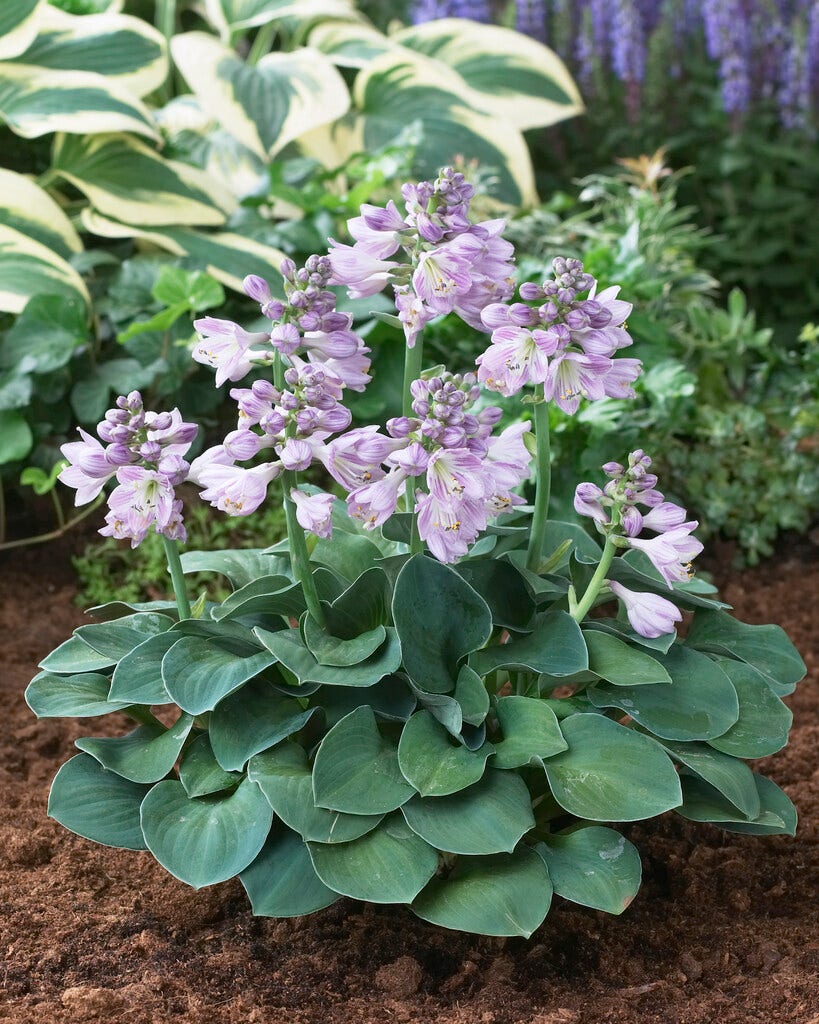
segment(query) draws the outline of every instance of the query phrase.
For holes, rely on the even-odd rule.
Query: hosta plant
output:
[[[549,408],[553,401],[569,413],[605,395],[627,397],[641,364],[618,353],[632,342],[625,323],[631,307],[611,288],[600,291],[578,261],[556,258],[553,277],[513,295],[512,252],[499,221],[470,221],[471,186],[448,168],[434,181],[403,187],[404,208],[366,206],[349,224],[355,243],[283,268],[283,299],[258,277],[244,283],[270,325],[256,334],[220,318],[202,318],[194,358],[215,368],[217,383],[253,378],[230,392],[238,407],[237,429],[189,464],[185,456],[196,429],[177,413],[146,411],[138,391],[120,398],[97,430],[66,446],[63,479],[87,503],[113,482],[104,533],[138,544],[150,530],[163,535],[176,601],[107,605],[44,660],[26,695],[36,715],[90,717],[114,712],[136,723],[126,735],[82,738],[53,783],[48,812],[68,829],[103,844],[148,851],[175,876],[197,888],[239,876],[256,914],[282,917],[318,911],[342,897],[409,906],[419,917],[444,927],[493,935],[530,935],[546,916],[553,895],[619,914],[639,890],[639,853],[616,826],[671,811],[745,835],[793,834],[796,814],[786,794],[746,764],[785,745],[791,716],[782,699],[803,675],[804,664],[780,628],[741,624],[689,565],[701,548],[683,508],[665,500],[643,450],[576,487],[574,523],[549,520]],[[335,302],[334,283],[364,297],[390,286],[406,344],[405,412],[385,424],[352,428],[343,395],[369,384],[367,349]],[[185,528],[175,488],[185,478],[200,486],[203,499],[231,515],[251,514],[279,482],[289,539],[264,550],[178,553]],[[423,369],[423,325],[450,312],[492,335],[475,370]],[[220,572],[235,589],[221,604],[189,599],[184,572]],[[492,392],[520,396],[532,419],[501,430]],[[299,481],[312,463],[321,466],[345,500]],[[534,476],[533,506],[520,494]]]

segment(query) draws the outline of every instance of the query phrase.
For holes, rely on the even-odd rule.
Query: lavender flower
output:
[[[677,622],[682,620],[682,614],[672,602],[660,596],[648,593],[637,593],[614,581],[609,581],[610,591],[623,602],[630,623],[636,632],[645,638],[654,638],[665,635],[673,631]]]
[[[335,500],[332,495],[324,493],[313,494],[309,495],[297,489],[291,489],[290,496],[295,505],[297,520],[303,529],[321,538],[330,538],[332,530],[331,515],[333,504]]]
[[[546,42],[547,36],[547,20],[546,5],[544,0],[517,0],[515,7],[515,29],[520,32],[542,42]]]

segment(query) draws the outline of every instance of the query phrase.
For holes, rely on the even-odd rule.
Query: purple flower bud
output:
[[[386,430],[391,437],[399,439],[407,437],[410,432],[418,427],[417,421],[410,420],[408,417],[402,416],[389,419],[386,424]]]
[[[519,289],[520,296],[526,301],[538,301],[543,298],[544,293],[542,287],[532,282],[524,282]]]
[[[246,461],[254,457],[262,447],[262,439],[250,429],[241,429],[230,432],[225,438],[223,444],[226,453],[233,459],[237,461]]]
[[[149,462],[154,462],[160,457],[162,449],[158,443],[153,441],[147,441],[139,446],[138,451],[139,455],[145,460]]]
[[[628,589],[615,581],[609,581],[611,592],[623,602],[630,624],[637,633],[647,638],[654,638],[665,635],[674,631],[676,622],[682,621],[682,614],[674,604],[666,599],[654,594],[637,593]]]
[[[630,505],[623,508],[621,515],[621,524],[626,535],[630,537],[637,537],[641,532],[643,525],[643,518],[639,511],[633,506]]]
[[[258,275],[247,275],[243,281],[243,288],[247,296],[261,304],[268,303],[271,299],[270,284]]]
[[[270,340],[272,345],[285,356],[291,356],[301,344],[302,340],[301,336],[297,328],[292,324],[277,324],[270,333]]]
[[[313,458],[313,448],[305,441],[289,437],[282,446],[277,446],[277,450],[283,466],[289,470],[301,471],[306,469],[311,465]]]

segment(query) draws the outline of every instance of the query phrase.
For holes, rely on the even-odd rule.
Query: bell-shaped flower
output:
[[[365,529],[371,530],[382,524],[396,511],[399,495],[407,478],[407,473],[399,468],[392,468],[386,475],[351,492],[347,497],[348,511],[351,517],[361,521]]]
[[[671,601],[654,594],[633,592],[615,581],[610,581],[609,586],[613,594],[623,602],[631,626],[640,635],[647,638],[657,638],[675,631],[675,623],[682,620],[682,613]]]
[[[689,580],[692,574],[691,562],[703,549],[703,544],[690,535],[690,530],[685,527],[678,527],[649,539],[629,538],[629,546],[644,553],[649,559],[670,587],[675,582],[684,582]],[[697,524],[693,522],[686,525],[693,529]]]
[[[253,360],[268,354],[264,349],[254,350],[253,345],[269,345],[269,334],[248,332],[233,322],[208,316],[194,321],[194,327],[201,337],[192,351],[192,357],[196,361],[216,368],[215,383],[218,388],[227,380],[236,381],[245,376],[253,366]]]
[[[117,471],[119,460],[113,462],[107,457],[105,448],[97,439],[81,428],[77,428],[83,440],[62,444],[61,451],[64,457],[69,460],[70,465],[61,471],[58,478],[63,484],[76,489],[75,505],[79,506],[94,500],[101,492],[106,482],[112,478]]]
[[[257,510],[265,498],[269,483],[280,474],[282,467],[280,462],[263,464],[249,469],[227,464],[212,463],[199,471],[199,483],[205,488],[201,493],[201,497],[213,506],[230,515],[237,516],[246,516]]]
[[[330,538],[332,531],[332,510],[335,499],[333,495],[325,493],[309,494],[294,488],[290,492],[290,496],[295,505],[297,521],[303,529],[321,538]]]
[[[486,505],[484,501],[467,500],[453,501],[439,498],[433,493],[417,495],[416,510],[419,535],[425,542],[434,556],[442,562],[451,563],[466,554],[469,546],[487,525]]]

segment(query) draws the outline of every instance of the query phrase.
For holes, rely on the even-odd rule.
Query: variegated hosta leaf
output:
[[[10,227],[53,250],[66,260],[74,253],[82,251],[82,242],[67,216],[51,197],[30,178],[12,171],[0,169],[0,224]]]
[[[499,179],[497,198],[515,205],[527,205],[536,202],[533,170],[528,150],[522,135],[509,121],[486,113],[483,98],[468,87],[459,74],[439,62],[407,50],[384,53],[358,74],[354,87],[354,101],[363,118],[361,134],[353,127],[351,141],[354,148],[362,140],[367,151],[390,143],[411,121],[422,123],[423,138],[416,155],[416,172],[426,178],[434,177],[440,167],[452,163],[457,156],[478,160],[483,167],[494,169]],[[338,140],[350,131],[350,120],[346,119],[333,130]]]
[[[15,57],[15,62],[57,71],[95,72],[117,82],[137,97],[146,96],[163,83],[167,74],[168,60],[166,43],[161,33],[141,19],[129,16],[109,13],[84,16],[75,16],[47,5],[40,18],[37,36],[23,54]]]
[[[207,18],[225,40],[229,39],[233,31],[255,27],[284,18],[296,18],[300,21],[330,18],[360,18],[351,0],[205,0],[205,10]]]
[[[61,135],[55,146],[52,169],[82,192],[101,213],[119,220],[149,226],[176,225],[216,225],[224,222],[226,213],[235,205],[232,196],[202,170],[176,161],[165,160],[141,142],[123,135],[82,137]]]
[[[326,21],[315,26],[309,37],[309,44],[326,54],[338,66],[363,69],[375,58],[388,51],[396,49],[396,43],[372,26],[363,23]]]
[[[534,39],[509,29],[480,24],[466,19],[446,18],[408,27],[391,36],[391,40],[444,63],[459,73],[471,88],[481,95],[482,108],[522,130],[547,126],[581,113],[584,108],[579,92],[563,62],[554,52]]]
[[[0,118],[18,135],[30,139],[54,132],[89,134],[108,132],[130,132],[154,138],[156,134],[149,111],[137,98],[122,85],[92,72],[55,70],[9,61],[0,65]]]
[[[0,59],[7,59],[24,52],[34,39],[38,31],[39,19],[48,6],[45,0],[0,0]]]
[[[180,227],[154,228],[147,231],[106,218],[95,211],[87,209],[82,212],[83,225],[88,231],[101,237],[120,238],[138,237],[178,256],[187,256],[198,265],[231,289],[243,294],[242,279],[251,273],[274,280],[285,254],[274,248],[230,232],[202,232]]]
[[[218,119],[221,125],[250,149],[263,157],[272,155],[305,131],[341,117],[349,108],[349,94],[343,79],[330,61],[316,50],[304,48],[288,53],[270,53],[255,66],[246,65],[236,54],[208,34],[193,32],[175,37],[172,41],[173,58],[183,75],[206,109]]]
[[[50,248],[10,227],[0,226],[0,310],[19,314],[32,296],[40,294],[55,294],[74,299],[79,296],[87,305],[90,301],[84,282],[74,269]]]

